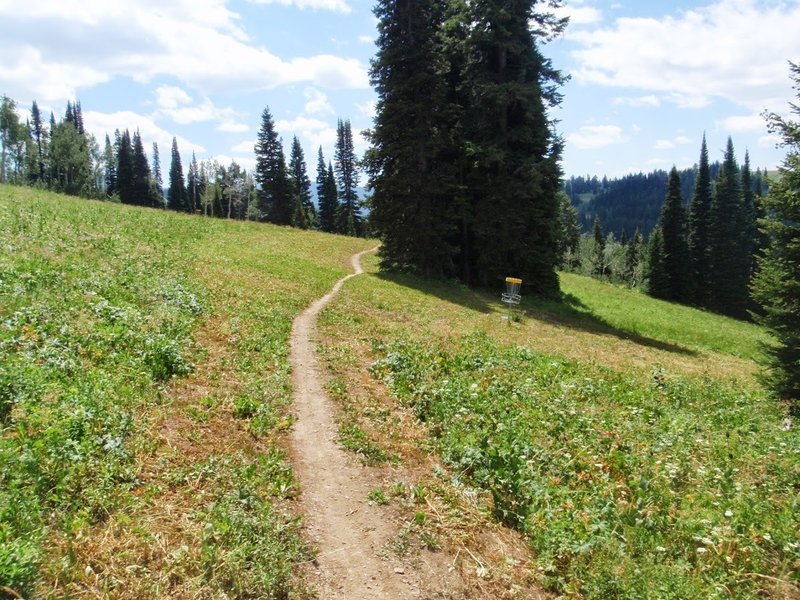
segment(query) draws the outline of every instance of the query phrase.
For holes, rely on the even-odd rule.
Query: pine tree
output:
[[[319,217],[319,229],[326,232],[335,232],[335,225],[336,211],[338,203],[337,194],[335,190],[335,179],[333,183],[334,193],[331,193],[331,189],[329,183],[328,169],[325,164],[321,145],[318,152],[318,161],[316,179],[316,186]]]
[[[741,278],[749,284],[755,268],[755,254],[758,243],[757,210],[755,193],[750,163],[749,152],[746,151],[741,171],[741,180],[743,196],[743,207],[742,211],[743,225],[740,232],[741,236],[742,252]]]
[[[137,130],[133,135],[133,167],[132,196],[135,204],[142,206],[156,206],[156,200],[152,196],[152,192],[150,183],[151,175],[148,158],[145,152],[139,131]]]
[[[642,254],[644,246],[642,234],[637,227],[633,237],[629,241],[625,248],[624,267],[623,277],[630,287],[635,287],[639,283],[640,273],[640,266],[642,262]]]
[[[772,181],[768,194],[764,200],[767,215],[758,223],[770,242],[759,260],[759,268],[752,287],[754,297],[763,307],[764,312],[759,321],[770,329],[777,343],[767,347],[770,363],[765,380],[776,397],[789,402],[790,409],[795,416],[800,416],[800,121],[794,121],[773,113],[765,113],[770,131],[779,135],[789,151],[778,171],[778,177]],[[789,63],[794,90],[800,100],[800,63]],[[800,116],[800,104],[791,103],[790,110],[793,115]]]
[[[594,241],[593,264],[594,265],[592,275],[596,276],[600,276],[604,275],[606,269],[605,260],[605,239],[603,234],[599,217],[596,216],[594,220],[592,236]]]
[[[134,168],[133,151],[129,131],[125,130],[121,135],[117,152],[117,188],[119,196],[121,202],[127,204],[133,204],[135,201],[133,184],[134,174]]]
[[[299,227],[306,229],[314,225],[316,220],[316,216],[312,200],[311,189],[311,183],[307,173],[307,168],[303,151],[298,138],[294,135],[291,149],[289,165],[289,175],[292,185],[294,194],[296,198],[296,209],[297,213],[294,219],[295,224]]]
[[[661,297],[680,302],[688,301],[689,276],[688,245],[687,247],[685,216],[681,194],[681,184],[678,170],[673,166],[669,176],[667,195],[661,212],[660,225],[663,247],[663,264],[666,287]]]
[[[333,166],[333,164],[329,161],[325,185],[325,199],[326,204],[333,215],[331,232],[337,232],[336,221],[339,205],[339,193]]]
[[[188,205],[191,212],[197,211],[201,208],[200,205],[201,194],[200,187],[200,176],[198,164],[194,150],[192,156],[187,175],[187,191]]]
[[[169,173],[169,186],[167,194],[167,207],[173,210],[186,212],[190,212],[190,207],[188,202],[181,160],[176,138],[173,137],[171,153],[171,161]]]
[[[164,185],[161,167],[159,148],[158,147],[157,142],[154,141],[152,145],[153,155],[153,163],[152,172],[154,192],[155,205],[162,209],[165,205],[164,190]]]
[[[104,184],[106,196],[110,198],[117,192],[117,158],[115,154],[114,148],[111,143],[108,135],[106,134],[105,139],[105,143],[103,155],[104,169]]]
[[[36,146],[37,168],[35,181],[43,183],[45,182],[46,171],[45,160],[47,141],[47,133],[44,127],[40,110],[35,99],[31,107],[31,127],[30,135]]]
[[[559,165],[562,143],[553,130],[546,110],[561,101],[556,90],[564,78],[539,51],[537,39],[562,31],[565,23],[545,13],[534,13],[531,1],[486,0],[465,5],[469,32],[465,44],[465,61],[461,84],[467,93],[464,123],[464,137],[471,165],[466,178],[472,215],[470,254],[473,258],[472,281],[479,284],[494,284],[506,274],[513,273],[526,281],[526,289],[541,294],[557,294],[558,200],[561,173]]]
[[[578,221],[577,212],[569,196],[562,191],[559,195],[559,208],[560,226],[561,232],[559,246],[559,253],[562,258],[562,265],[567,253],[574,253],[577,249],[580,236],[580,227]]]
[[[656,226],[651,233],[647,248],[647,260],[645,274],[645,278],[647,282],[647,291],[649,295],[658,298],[667,298],[669,294],[669,284],[664,263],[665,252],[664,251],[664,239],[660,228]]]
[[[702,306],[708,306],[711,298],[708,282],[710,269],[709,230],[709,225],[712,197],[712,192],[708,153],[705,134],[704,133],[701,148],[701,153],[694,193],[689,206],[688,217],[688,248],[690,263],[690,270],[689,291],[694,302]]]
[[[259,194],[259,214],[261,220],[268,220],[277,224],[292,225],[295,214],[295,200],[291,192],[291,184],[289,180],[282,143],[276,131],[268,106],[262,113],[262,122],[258,135],[255,147],[256,162],[255,173],[255,178],[260,187]]]
[[[743,197],[739,171],[735,157],[732,140],[728,138],[723,164],[717,179],[714,195],[712,201],[709,224],[709,247],[710,261],[709,284],[711,295],[710,308],[728,315],[740,317],[745,317],[748,295],[747,281],[742,278],[743,255],[746,251],[741,245],[741,233],[744,222],[743,211]]]
[[[372,189],[370,223],[382,240],[380,251],[383,267],[416,271],[428,275],[454,277],[458,247],[452,243],[457,221],[452,204],[455,171],[447,153],[453,128],[445,126],[452,118],[447,100],[446,72],[448,67],[441,32],[445,16],[445,2],[438,0],[381,0],[374,9],[378,22],[378,52],[371,65],[371,79],[378,95],[374,127],[368,134],[371,146],[366,158],[369,184]]]
[[[361,218],[357,190],[359,178],[357,167],[357,162],[354,149],[351,125],[349,120],[343,121],[339,119],[337,125],[337,137],[335,149],[335,167],[336,179],[339,197],[339,203],[337,215],[337,232],[352,236],[361,235]]]

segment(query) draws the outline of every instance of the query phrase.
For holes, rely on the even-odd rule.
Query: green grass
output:
[[[590,320],[594,320],[621,331],[687,347],[692,349],[711,351],[754,360],[760,359],[762,346],[769,343],[770,339],[763,329],[753,324],[724,317],[713,313],[655,299],[621,286],[617,286],[586,277],[568,273],[560,273],[561,289],[567,300],[566,306]]]
[[[748,598],[790,595],[800,583],[800,429],[785,425],[786,407],[769,399],[752,378],[753,360],[766,336],[757,326],[654,300],[635,292],[573,276],[561,276],[568,304],[528,300],[522,324],[502,322],[503,308],[485,293],[413,278],[378,276],[355,280],[322,316],[322,327],[334,354],[338,345],[359,349],[376,380],[384,383],[403,411],[410,411],[429,432],[423,448],[433,448],[443,461],[451,485],[462,490],[478,489],[491,515],[522,533],[532,550],[540,582],[558,594],[590,598]],[[340,315],[360,314],[359,326],[349,326]],[[636,363],[624,362],[627,354],[639,357]]]
[[[294,520],[282,503],[294,495],[290,473],[274,477],[285,483],[276,488],[270,474],[285,473],[285,462],[268,448],[287,423],[290,393],[288,339],[293,316],[348,271],[348,255],[369,245],[364,241],[248,223],[226,222],[71,198],[0,185],[0,584],[28,597],[46,588],[73,592],[93,585],[102,593],[112,593],[116,585],[136,586],[142,595],[156,595],[171,587],[201,595],[242,594],[283,598],[290,593],[293,563],[309,559]],[[207,449],[197,441],[198,458],[159,450],[151,429],[178,411],[193,423],[232,418],[244,419],[252,439],[265,440],[250,452],[225,451],[226,440],[212,440]],[[169,547],[163,572],[113,571],[114,548],[86,538],[120,535],[147,548],[160,533],[180,538],[178,549]],[[151,531],[150,513],[157,512],[164,494],[186,497],[193,508],[169,533]],[[222,371],[193,375],[213,351],[193,339],[201,327],[217,334]],[[173,382],[189,376],[208,391],[189,407],[174,404]],[[156,475],[142,481],[142,468],[155,462]],[[206,482],[202,492],[185,493],[184,487]],[[196,464],[199,471],[188,479],[179,475]],[[188,430],[186,440],[200,440],[201,431]]]

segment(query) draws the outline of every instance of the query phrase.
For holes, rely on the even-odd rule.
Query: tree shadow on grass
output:
[[[636,332],[615,327],[592,312],[590,308],[573,294],[562,294],[560,300],[524,297],[521,306],[528,318],[598,335],[610,335],[643,346],[663,351],[689,356],[698,356],[696,351],[677,344],[648,337]],[[452,302],[483,314],[489,314],[502,306],[500,300],[500,291],[494,292],[486,288],[472,288],[457,282],[446,282],[395,272],[379,271],[373,275],[381,279],[431,295],[448,302]]]

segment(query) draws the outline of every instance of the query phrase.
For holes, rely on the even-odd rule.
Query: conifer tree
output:
[[[690,266],[689,292],[694,302],[702,306],[707,306],[710,301],[710,290],[708,284],[710,266],[709,243],[709,224],[712,196],[711,181],[706,137],[704,133],[701,148],[701,153],[693,196],[689,205],[688,216],[688,247]]]
[[[154,197],[157,206],[163,208],[165,204],[163,175],[162,174],[159,149],[156,141],[154,141],[152,145],[153,155],[153,164],[152,173],[153,177]]]
[[[337,232],[350,236],[361,235],[361,219],[357,189],[359,177],[350,121],[343,121],[339,119],[337,125],[337,137],[335,149],[335,169],[339,200],[336,223]]]
[[[120,136],[117,152],[117,189],[121,203],[130,204],[135,203],[134,189],[133,185],[134,173],[134,161],[130,135],[127,129]]]
[[[258,133],[255,149],[256,161],[255,178],[260,187],[259,192],[259,215],[261,220],[268,220],[277,224],[291,225],[296,212],[295,208],[296,204],[292,194],[282,143],[275,129],[271,113],[268,107],[262,112],[262,123]]]
[[[108,134],[105,135],[105,143],[103,155],[104,169],[104,184],[107,197],[112,197],[117,191],[117,160],[114,149],[110,141]]]
[[[625,248],[624,267],[623,277],[630,287],[634,287],[639,283],[638,279],[640,275],[640,266],[642,262],[642,254],[644,246],[643,241],[643,236],[637,227],[633,237],[629,241]]]
[[[688,245],[687,247],[685,216],[681,194],[681,185],[680,178],[677,168],[673,166],[669,176],[667,193],[659,222],[662,236],[664,277],[666,282],[663,298],[685,303],[688,299],[689,276]]]
[[[754,273],[755,263],[754,257],[758,243],[757,213],[756,200],[750,163],[749,152],[746,151],[741,171],[741,179],[743,198],[743,207],[742,211],[743,225],[741,229],[742,259],[742,279],[749,284],[751,277]]]
[[[133,135],[133,171],[132,192],[133,202],[141,206],[155,206],[156,202],[154,197],[152,197],[152,191],[150,183],[151,173],[147,156],[145,152],[139,131],[137,130]]]
[[[331,221],[331,232],[337,232],[337,219],[339,207],[339,203],[338,199],[339,195],[333,164],[329,161],[325,185],[325,201],[328,208],[333,216]]]
[[[728,138],[723,164],[717,179],[714,195],[712,201],[709,224],[709,249],[710,259],[709,286],[712,296],[710,303],[710,308],[728,315],[740,317],[745,317],[748,297],[747,281],[743,277],[743,256],[746,252],[741,243],[741,232],[744,224],[743,209],[743,197],[739,171],[735,157],[732,140]]]
[[[660,228],[657,226],[651,233],[647,248],[647,261],[646,265],[645,278],[647,282],[647,293],[652,296],[658,298],[667,298],[669,295],[669,284],[664,263],[664,258],[665,254],[664,249],[663,236]]]
[[[173,210],[186,212],[190,212],[190,207],[188,202],[181,160],[176,138],[173,137],[169,175],[169,186],[167,194],[167,207]]]
[[[795,416],[800,416],[800,121],[791,120],[774,113],[765,113],[770,131],[779,134],[788,150],[787,155],[779,168],[778,176],[772,183],[764,201],[766,212],[759,225],[768,238],[769,244],[759,259],[759,268],[752,287],[755,299],[763,306],[764,313],[758,320],[770,329],[777,343],[767,347],[770,363],[765,380],[776,397],[789,402],[790,409]],[[794,88],[800,100],[800,64],[790,62],[790,70]],[[790,112],[800,118],[800,103],[791,103]]]
[[[34,100],[31,107],[31,129],[30,134],[36,146],[37,170],[35,181],[44,183],[46,170],[45,164],[45,160],[47,141],[47,133],[44,127],[41,113],[36,101]]]
[[[316,220],[316,212],[313,205],[311,191],[311,183],[307,173],[307,168],[303,151],[298,138],[294,135],[291,149],[289,165],[289,174],[296,200],[296,209],[297,213],[294,219],[295,224],[299,227],[305,229],[313,226]]]
[[[450,118],[445,76],[447,69],[441,31],[445,16],[445,3],[440,0],[381,0],[374,9],[378,22],[378,52],[371,65],[371,79],[378,96],[374,126],[368,135],[371,146],[366,158],[370,186],[372,190],[370,225],[382,239],[380,254],[384,267],[416,271],[427,275],[454,276],[458,248],[450,240],[456,231],[456,219],[451,205],[454,175],[452,163],[447,156],[451,128],[444,127]]]
[[[194,150],[192,156],[187,175],[187,201],[191,211],[194,212],[200,210],[201,206],[200,205],[201,194],[200,185],[200,176],[198,164]]]
[[[605,272],[606,268],[605,261],[605,239],[603,235],[600,220],[598,216],[595,216],[592,235],[594,242],[593,270],[592,274],[595,276],[602,276]]]
[[[316,179],[316,184],[317,198],[319,213],[319,229],[326,232],[334,232],[337,206],[338,204],[337,193],[335,189],[335,179],[333,179],[332,166],[330,175],[333,180],[333,194],[331,190],[329,179],[328,169],[325,164],[322,148],[320,145],[318,153],[318,161]]]
[[[560,188],[560,160],[562,143],[552,129],[546,108],[559,104],[560,98],[556,90],[564,78],[539,51],[537,40],[550,32],[554,34],[562,30],[565,23],[552,20],[547,14],[533,13],[534,3],[527,1],[486,0],[467,4],[466,14],[470,28],[465,44],[466,58],[462,84],[469,90],[464,121],[464,135],[473,166],[467,177],[474,222],[472,228],[475,284],[497,283],[505,273],[513,272],[526,281],[527,289],[542,294],[555,294],[559,288],[554,267],[557,263],[558,211],[557,193]]]

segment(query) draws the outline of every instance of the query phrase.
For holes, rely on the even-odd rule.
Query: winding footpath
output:
[[[319,551],[316,562],[318,578],[317,585],[321,598],[355,600],[420,598],[419,586],[397,562],[388,560],[384,547],[396,532],[377,507],[366,502],[371,488],[360,464],[337,444],[338,431],[331,402],[325,393],[319,365],[314,353],[317,315],[336,295],[347,280],[363,273],[359,258],[373,249],[355,254],[351,260],[354,272],[338,281],[329,293],[313,303],[294,320],[291,338],[291,360],[296,420],[292,435],[295,471],[301,487],[306,529]]]

